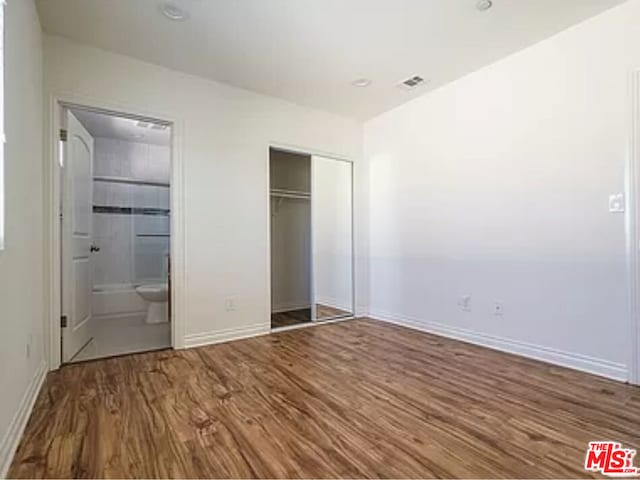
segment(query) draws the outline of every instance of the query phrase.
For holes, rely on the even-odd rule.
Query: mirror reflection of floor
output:
[[[338,308],[320,304],[316,304],[316,310],[317,320],[325,320],[344,317],[351,316],[351,313],[347,311]]]
[[[271,318],[271,324],[272,328],[278,328],[296,325],[311,322],[311,309],[309,308],[282,312],[272,313]],[[327,320],[351,316],[350,312],[326,305],[316,304],[316,313],[318,321]]]

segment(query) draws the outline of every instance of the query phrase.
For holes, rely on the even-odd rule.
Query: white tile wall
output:
[[[170,176],[170,148],[166,147],[104,138],[95,138],[95,159],[94,174],[100,176],[111,176],[126,177],[159,182],[169,182]]]
[[[166,281],[167,257],[169,250],[169,237],[139,237],[138,234],[170,234],[170,220],[168,216],[145,215],[124,215],[108,213],[94,213],[94,243],[102,249],[94,256],[94,285],[110,285]],[[168,183],[170,176],[170,148],[103,138],[95,138],[94,174],[98,176],[121,177]],[[94,182],[94,205],[104,206],[170,209],[169,188],[155,186]]]

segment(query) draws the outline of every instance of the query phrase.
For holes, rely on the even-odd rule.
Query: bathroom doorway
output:
[[[101,111],[71,105],[61,108],[59,153],[61,296],[61,363],[68,363],[168,348],[172,346],[171,297],[171,181],[172,125],[163,121]]]

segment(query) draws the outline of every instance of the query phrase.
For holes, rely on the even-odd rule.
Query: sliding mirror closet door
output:
[[[321,321],[352,316],[354,312],[353,281],[352,162],[312,156],[312,236],[314,320]]]

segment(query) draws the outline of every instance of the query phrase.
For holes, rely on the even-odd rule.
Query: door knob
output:
[[[92,244],[90,247],[90,252],[98,252],[100,251],[100,247],[97,246]]]

